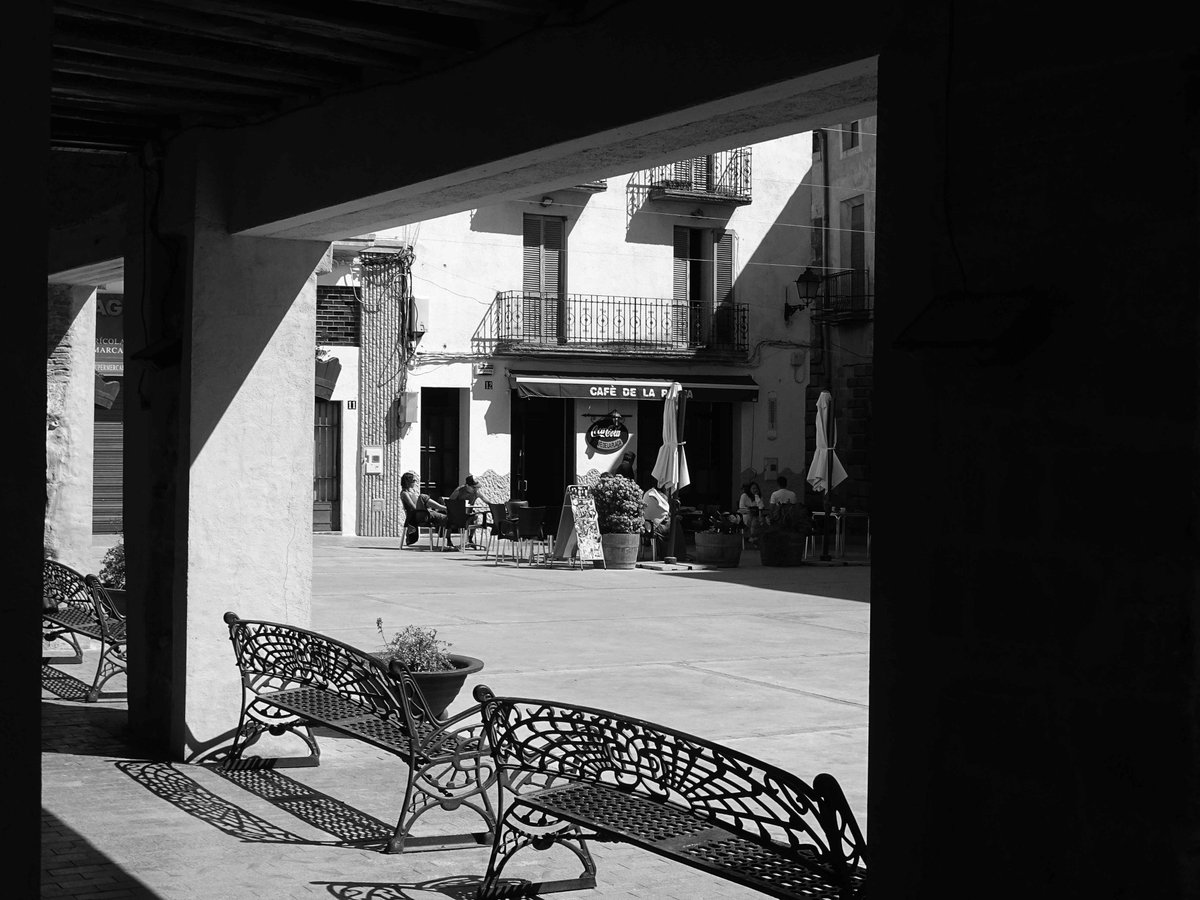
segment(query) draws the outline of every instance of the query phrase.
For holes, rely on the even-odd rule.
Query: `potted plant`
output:
[[[394,659],[400,661],[411,673],[434,716],[441,719],[446,709],[460,691],[467,676],[479,672],[485,664],[479,659],[449,652],[451,644],[438,638],[436,629],[410,625],[388,637],[384,632],[382,618],[377,618],[376,626],[383,643],[373,655],[386,664]]]
[[[117,542],[107,550],[102,558],[100,570],[97,577],[117,607],[118,612],[125,616],[126,610],[125,546],[122,533],[118,535]]]
[[[739,514],[719,511],[717,507],[707,507],[705,513],[705,530],[695,532],[695,562],[722,567],[735,567],[739,565],[743,544],[744,524]]]
[[[797,566],[803,564],[805,543],[812,530],[812,514],[803,504],[772,504],[764,513],[759,530],[759,544],[762,564],[766,566]]]
[[[605,564],[606,568],[625,569],[635,569],[644,521],[642,493],[636,482],[625,476],[604,472],[592,486],[592,494],[595,506]]]

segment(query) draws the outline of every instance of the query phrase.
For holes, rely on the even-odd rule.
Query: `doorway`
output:
[[[315,397],[314,432],[313,526],[314,532],[340,531],[341,443],[342,439],[341,418],[341,403]]]
[[[565,399],[521,398],[514,391],[512,402],[512,442],[511,446],[512,498],[527,501],[532,506],[557,506],[561,504],[567,483],[575,477],[574,466],[569,460],[574,432],[570,418],[575,402]]]
[[[456,388],[423,388],[421,396],[421,415],[420,474],[422,491],[437,499],[447,496],[459,485],[459,454],[460,390]]]

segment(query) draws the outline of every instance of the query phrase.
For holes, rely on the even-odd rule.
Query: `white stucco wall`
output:
[[[631,218],[627,210],[628,175],[608,179],[606,191],[596,193],[562,190],[547,195],[553,202],[545,206],[535,197],[451,215],[373,235],[376,240],[404,241],[414,246],[413,293],[429,312],[406,390],[434,387],[465,388],[464,433],[460,435],[460,466],[479,477],[489,472],[507,477],[510,465],[510,401],[507,368],[614,373],[623,370],[677,372],[650,359],[626,360],[590,357],[482,357],[471,343],[498,292],[522,290],[522,214],[563,216],[566,228],[566,290],[571,293],[671,299],[673,292],[673,230],[676,225],[730,229],[734,234],[734,301],[749,308],[749,362],[733,366],[694,361],[684,370],[690,374],[751,374],[760,387],[760,403],[735,406],[734,472],[729,490],[733,491],[747,472],[760,477],[766,458],[777,459],[780,471],[804,472],[805,389],[811,332],[807,313],[784,322],[782,303],[797,303],[794,281],[809,259],[810,192],[811,134],[807,132],[753,145],[752,203],[737,208],[712,202],[695,207],[659,201],[646,202]],[[572,415],[580,422],[575,451],[577,472],[612,470],[621,456],[590,455],[581,435],[588,422],[585,411],[607,412],[614,404],[592,410],[586,401],[577,401]],[[403,438],[402,458],[405,469],[419,469],[420,421]],[[779,413],[775,431],[768,435],[767,391],[777,392]],[[636,403],[623,410],[636,447]],[[334,272],[331,280],[344,284],[349,271]],[[480,372],[480,365],[491,362],[492,373]]]

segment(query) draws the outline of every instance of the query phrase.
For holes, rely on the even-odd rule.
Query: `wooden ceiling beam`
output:
[[[170,40],[176,47],[176,52],[187,58],[230,55],[248,62],[264,48],[291,57],[299,66],[312,59],[359,66],[398,67],[405,65],[407,55],[398,48],[387,50],[363,46],[353,41],[339,39],[327,30],[324,38],[285,31],[276,27],[262,26],[212,15],[169,14],[155,18],[152,11],[134,13],[126,6],[119,11],[63,2],[55,5],[55,32],[64,22],[72,21],[86,33],[96,34],[102,26],[117,26],[106,35],[116,47],[138,47]],[[52,40],[58,45],[59,39],[56,33]]]
[[[278,81],[247,78],[214,71],[202,72],[88,53],[71,49],[64,49],[56,54],[54,71],[68,75],[142,84],[153,84],[173,88],[220,91],[225,93],[264,97],[279,96],[281,92],[296,93],[297,87],[283,85]]]

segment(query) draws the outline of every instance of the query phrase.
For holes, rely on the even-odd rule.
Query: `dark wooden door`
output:
[[[341,403],[317,398],[315,402],[314,425],[314,480],[313,531],[340,531],[341,433]]]
[[[455,388],[423,388],[421,398],[421,491],[435,498],[447,496],[459,485],[459,418],[460,390]]]

